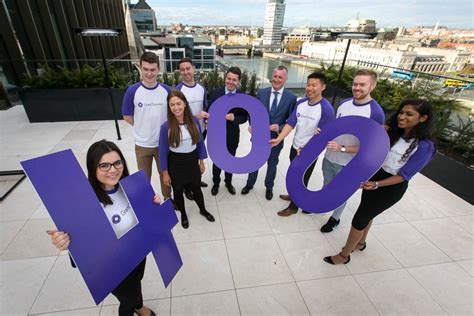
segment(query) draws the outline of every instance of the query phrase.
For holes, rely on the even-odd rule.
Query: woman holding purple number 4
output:
[[[103,207],[107,217],[118,238],[122,236],[134,226],[137,224],[137,220],[133,213],[128,211],[131,209],[127,199],[119,184],[120,179],[127,177],[129,173],[124,156],[118,147],[113,143],[105,140],[101,140],[91,145],[87,153],[87,162],[88,178],[90,183]],[[144,274],[146,259],[144,259],[136,267],[111,293],[120,301],[119,312],[119,316],[130,316],[136,314],[144,316],[155,315],[154,311],[143,305],[141,282]],[[46,232],[51,235],[52,243],[60,250],[67,250],[72,241],[68,233],[62,231],[50,230]],[[154,203],[160,203],[160,197],[156,194],[153,198]]]

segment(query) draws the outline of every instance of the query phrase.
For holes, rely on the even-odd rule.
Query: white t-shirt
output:
[[[139,223],[132,208],[121,187],[119,185],[117,188],[111,191],[107,192],[113,203],[112,205],[103,206],[106,215],[117,237],[120,238],[124,235],[136,225]]]
[[[122,106],[122,115],[133,116],[134,122],[134,128],[135,144],[142,147],[151,148],[155,148],[159,146],[159,134],[161,125],[167,120],[167,98],[170,88],[164,84],[158,83],[156,87],[152,88],[147,88],[140,82],[133,85],[129,86],[125,93]]]
[[[176,86],[176,89],[181,91],[185,96],[188,102],[193,115],[196,117],[200,112],[205,110],[207,106],[206,91],[204,87],[200,84],[196,82],[194,86],[188,86],[182,82]],[[205,127],[204,126],[203,119],[200,120],[201,128]]]
[[[179,125],[181,132],[182,138],[179,146],[175,148],[170,146],[169,150],[176,153],[188,153],[193,152],[196,148],[196,144],[192,144],[192,139],[190,134],[185,124],[181,124]]]
[[[364,104],[356,104],[353,98],[351,98],[341,102],[336,113],[336,119],[347,116],[360,116],[372,119],[382,125],[384,122],[384,113],[380,105],[374,99]],[[339,165],[346,166],[355,155],[356,154],[330,150],[326,150],[325,158],[331,162]],[[359,142],[356,136],[349,134],[344,134],[335,138],[334,141],[340,145],[349,146],[358,146]]]

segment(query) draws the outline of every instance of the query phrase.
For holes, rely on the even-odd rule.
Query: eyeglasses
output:
[[[105,172],[110,170],[112,166],[117,170],[122,169],[124,166],[124,161],[122,160],[117,160],[116,162],[110,163],[106,162],[98,164],[98,166],[97,166],[100,170]]]

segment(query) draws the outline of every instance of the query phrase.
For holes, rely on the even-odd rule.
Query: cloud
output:
[[[397,26],[434,25],[439,20],[440,24],[452,27],[472,27],[472,2],[463,0],[399,0],[390,2],[378,0],[365,0],[361,2],[350,0],[286,0],[285,20],[284,26],[344,26],[347,21],[356,17],[376,20],[378,26]],[[214,0],[197,2],[188,0],[176,0],[172,2],[161,0],[146,0],[155,10],[159,24],[180,23],[198,25],[244,25],[263,26],[264,21],[266,0],[241,0],[232,3]]]

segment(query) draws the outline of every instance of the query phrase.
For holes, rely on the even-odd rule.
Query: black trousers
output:
[[[134,310],[139,309],[143,307],[143,301],[141,283],[145,270],[146,258],[137,265],[137,266],[111,293],[118,299],[120,303],[119,310],[119,316],[130,316],[134,315]]]
[[[168,171],[171,179],[171,183],[173,190],[173,196],[177,207],[181,212],[186,213],[183,193],[185,189],[189,187],[193,193],[194,200],[201,211],[205,211],[205,207],[203,195],[200,185],[201,181],[201,175],[198,160],[197,149],[190,153],[175,153],[170,151],[168,157]]]
[[[219,185],[219,184],[221,180],[221,172],[222,170],[214,164],[213,163],[213,168],[212,172],[213,176],[213,181],[214,185]],[[231,142],[227,141],[227,148],[230,154],[231,154],[235,156],[238,145],[238,142]],[[225,172],[225,176],[224,181],[227,184],[231,184],[232,180],[232,173]]]
[[[303,180],[306,187],[308,186],[309,181],[312,174],[317,161],[317,158],[308,168],[305,173],[304,176]],[[289,159],[290,159],[290,162],[294,160],[294,159],[297,155],[297,150],[292,147],[291,147]],[[294,210],[298,210],[298,206],[291,200],[289,207],[290,209]]]
[[[363,230],[369,223],[375,217],[398,202],[404,195],[408,187],[408,181],[403,181],[402,183],[381,187],[376,190],[363,190],[360,204],[352,220],[352,226],[358,230]],[[392,176],[392,174],[388,173],[381,168],[375,175],[371,177],[370,181],[379,181]]]

